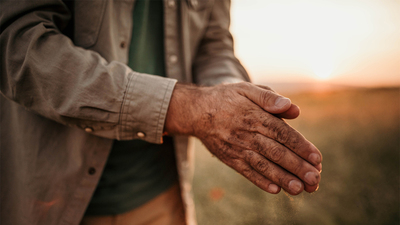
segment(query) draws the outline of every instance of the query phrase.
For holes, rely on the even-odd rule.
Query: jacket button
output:
[[[168,0],[168,6],[172,8],[175,6],[175,1],[174,0],[170,0],[169,2]]]
[[[169,61],[172,63],[176,63],[178,61],[178,57],[176,55],[172,55],[169,57]]]
[[[137,132],[137,136],[140,138],[144,138],[146,136],[145,133],[141,132]]]
[[[96,169],[94,167],[90,167],[88,171],[88,172],[90,175],[94,175],[96,173]]]
[[[126,44],[123,40],[120,44],[121,49],[122,48],[125,48],[126,46]]]
[[[92,132],[93,132],[93,128],[89,127],[86,127],[84,130],[89,133]]]
[[[198,0],[191,0],[191,3],[194,8],[196,8],[198,5]]]

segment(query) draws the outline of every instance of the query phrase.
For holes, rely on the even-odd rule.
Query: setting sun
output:
[[[334,64],[331,56],[324,56],[326,57],[316,55],[310,62],[310,65],[312,69],[316,79],[321,80],[327,80],[332,77],[332,73],[334,69]]]
[[[400,2],[390,1],[367,0],[362,2],[355,0],[342,1],[324,0],[289,0],[285,1],[259,0],[232,0],[232,24],[231,28],[235,41],[236,54],[245,66],[255,82],[297,82],[323,80],[356,85],[400,84],[400,45],[398,41],[400,37]]]

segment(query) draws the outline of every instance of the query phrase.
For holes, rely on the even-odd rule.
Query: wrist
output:
[[[172,94],[166,117],[164,129],[165,132],[171,135],[195,135],[196,128],[196,124],[202,114],[202,111],[205,110],[206,104],[204,104],[204,97],[207,92],[208,87],[200,87],[192,85],[183,84],[177,83]]]

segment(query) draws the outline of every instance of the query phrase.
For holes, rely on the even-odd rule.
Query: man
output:
[[[296,118],[300,110],[287,99],[264,87],[259,87],[242,81],[249,81],[247,74],[233,54],[233,45],[229,29],[229,1],[218,0],[198,1],[69,1],[53,0],[33,1],[1,1],[1,4],[1,183],[1,223],[6,224],[81,224],[124,224],[195,224],[193,202],[191,196],[191,153],[189,149],[188,134],[199,138],[214,155],[262,189],[274,194],[283,189],[294,195],[303,191],[314,192],[319,184],[322,157],[318,149],[280,118]],[[185,84],[193,82],[204,87]]]

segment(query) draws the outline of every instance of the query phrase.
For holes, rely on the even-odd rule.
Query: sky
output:
[[[247,70],[255,83],[282,82],[324,82],[356,86],[385,86],[400,85],[400,0],[232,0],[231,13],[231,30],[235,42],[235,53]]]

